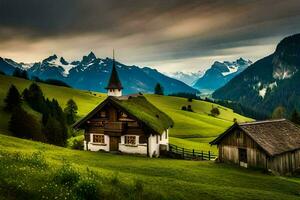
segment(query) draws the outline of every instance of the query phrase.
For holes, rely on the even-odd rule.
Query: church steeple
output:
[[[113,52],[113,57],[112,70],[111,74],[107,87],[104,89],[107,89],[108,93],[108,96],[122,96],[122,90],[123,88],[121,82],[119,78],[115,64],[115,60],[114,51]]]

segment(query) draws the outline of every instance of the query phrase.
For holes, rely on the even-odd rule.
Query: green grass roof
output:
[[[129,96],[126,98],[112,98],[113,101],[123,108],[129,113],[131,114],[158,133],[163,133],[163,131],[167,129],[172,126],[173,126],[173,120],[167,115],[152,104],[143,96],[139,95],[140,96]]]

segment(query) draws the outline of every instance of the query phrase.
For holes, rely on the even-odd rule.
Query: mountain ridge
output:
[[[42,60],[42,61],[31,64],[17,63],[10,59],[0,58],[0,70],[9,75],[11,75],[16,67],[27,71],[30,76],[35,76],[41,79],[55,79],[63,81],[74,88],[104,92],[111,71],[113,59],[109,58],[97,58],[93,52],[91,52],[87,55],[83,56],[81,60],[71,61],[69,62],[65,59],[54,54]],[[198,93],[197,90],[180,81],[165,75],[154,69],[147,67],[140,67],[133,65],[129,66],[116,61],[116,64],[120,78],[125,87],[124,90],[124,94],[141,92],[148,93],[152,93],[156,84],[159,83],[163,86],[166,94],[182,92],[193,93]]]
[[[218,61],[215,61],[211,67],[205,72],[203,76],[198,79],[193,86],[195,88],[200,90],[213,91],[223,86],[224,85],[234,77],[243,71],[251,64],[252,64],[252,61],[243,59],[244,58],[240,58],[235,61],[231,62],[227,61],[222,62]]]
[[[223,87],[217,90],[213,94],[214,98],[239,102],[243,105],[254,108],[255,110],[259,110],[271,115],[272,111],[278,106],[282,106],[287,109],[287,113],[291,113],[295,109],[300,110],[300,90],[299,86],[300,78],[300,34],[294,34],[296,35],[289,36],[280,41],[273,54],[267,56],[259,60],[250,66],[244,71],[230,81]]]

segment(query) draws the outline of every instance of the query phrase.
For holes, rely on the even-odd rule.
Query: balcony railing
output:
[[[126,123],[122,122],[108,122],[104,124],[104,130],[111,131],[123,131],[126,127]]]

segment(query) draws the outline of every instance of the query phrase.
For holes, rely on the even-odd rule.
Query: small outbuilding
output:
[[[218,146],[219,154],[219,162],[234,163],[244,167],[263,168],[261,169],[271,170],[280,174],[290,174],[300,168],[300,127],[285,119],[277,119],[279,120],[258,121],[246,123],[236,123],[209,144]]]

